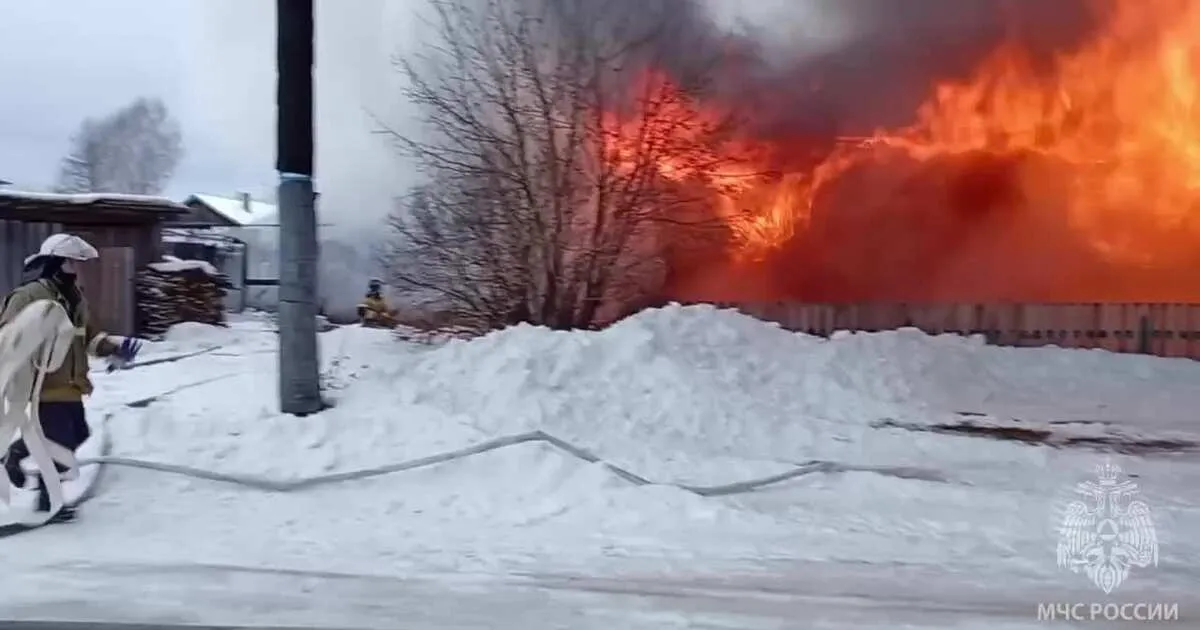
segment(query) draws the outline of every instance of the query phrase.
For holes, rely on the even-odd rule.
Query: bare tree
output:
[[[710,88],[717,57],[703,54],[714,46],[693,39],[703,35],[680,26],[679,13],[691,0],[646,0],[637,11],[609,11],[606,3],[577,0],[434,0],[431,30],[441,43],[398,63],[408,82],[407,96],[420,112],[421,133],[408,136],[389,131],[427,179],[390,217],[396,240],[384,260],[392,285],[425,296],[484,328],[522,321],[559,328],[584,327],[612,319],[655,292],[663,280],[665,250],[724,238],[723,222],[714,219],[710,206],[711,177],[733,166],[726,150],[732,114],[701,111],[694,102]]]
[[[85,119],[71,142],[70,152],[63,160],[55,191],[66,193],[103,192],[107,193],[160,194],[172,177],[181,158],[183,149],[180,127],[170,114],[165,104],[159,99],[140,98],[102,119]]]

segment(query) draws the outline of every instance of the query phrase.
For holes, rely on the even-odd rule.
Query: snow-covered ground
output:
[[[956,336],[931,337],[913,330],[817,338],[793,334],[732,312],[702,307],[672,307],[643,313],[602,332],[566,333],[519,326],[478,339],[430,346],[403,342],[384,331],[347,327],[322,334],[323,377],[334,408],[309,418],[276,413],[275,333],[264,319],[244,319],[227,329],[185,324],[145,350],[143,360],[220,346],[206,354],[114,374],[94,373],[99,391],[87,404],[97,432],[84,455],[108,439],[113,456],[284,481],[390,465],[537,429],[603,460],[592,464],[546,442],[528,442],[423,468],[280,493],[121,466],[106,466],[97,497],[83,507],[80,521],[0,540],[0,617],[388,628],[657,628],[1036,627],[1039,602],[1177,602],[1183,620],[1200,626],[1200,540],[1200,467],[1192,443],[1200,442],[1200,363],[1089,351],[996,348]],[[1097,442],[1139,483],[1161,542],[1158,567],[1138,568],[1111,596],[1058,566],[1055,553],[1063,499],[1105,459]],[[690,491],[794,472],[806,473],[745,493]],[[968,422],[1055,445],[953,433]],[[602,462],[651,481],[632,484]]]

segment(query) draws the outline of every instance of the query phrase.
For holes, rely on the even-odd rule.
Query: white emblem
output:
[[[1136,483],[1123,478],[1122,469],[1107,460],[1097,468],[1097,480],[1078,483],[1073,490],[1082,497],[1067,504],[1059,532],[1057,551],[1058,566],[1076,573],[1084,572],[1093,583],[1107,594],[1119,587],[1128,576],[1132,567],[1143,568],[1158,564],[1158,541],[1149,506],[1137,497],[1139,491]]]

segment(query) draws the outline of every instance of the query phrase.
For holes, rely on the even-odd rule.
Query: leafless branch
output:
[[[591,326],[610,319],[657,291],[664,278],[664,251],[725,238],[725,227],[708,210],[711,178],[734,167],[728,146],[732,114],[697,105],[711,85],[717,57],[705,58],[692,38],[699,35],[677,25],[674,12],[691,0],[653,0],[641,14],[605,12],[602,3],[579,0],[431,0],[435,11],[429,25],[438,42],[396,63],[407,82],[406,96],[420,114],[421,132],[406,135],[384,128],[428,180],[394,212],[390,224],[396,243],[385,260],[395,286],[424,295],[488,328],[522,321],[562,328]]]

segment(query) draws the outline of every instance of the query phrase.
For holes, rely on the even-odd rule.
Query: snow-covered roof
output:
[[[144,206],[150,209],[156,208],[170,210],[183,210],[182,206],[173,200],[164,197],[141,195],[110,193],[67,194],[10,190],[0,190],[0,199],[6,199],[16,201],[26,201],[70,205],[102,204],[128,206]]]
[[[151,263],[148,266],[154,270],[166,273],[184,271],[198,269],[211,276],[216,276],[220,274],[219,270],[214,266],[206,261],[196,260],[183,260],[166,254],[161,262]]]
[[[196,194],[189,197],[184,204],[198,202],[232,223],[239,226],[262,224],[270,224],[278,222],[278,209],[276,205],[264,202],[252,200],[246,201],[240,198],[201,194]]]

